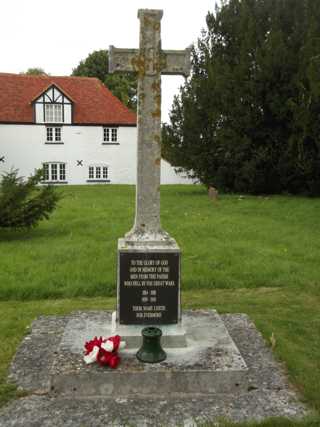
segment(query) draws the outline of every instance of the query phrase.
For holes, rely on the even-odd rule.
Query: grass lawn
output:
[[[320,235],[320,199],[285,197],[257,197],[222,196],[216,205],[208,199],[203,188],[199,186],[165,186],[162,191],[162,221],[164,228],[174,236],[183,250],[182,269],[182,285],[184,290],[207,289],[228,289],[270,287],[293,288],[319,287]],[[66,187],[63,191],[65,196],[51,220],[43,222],[39,227],[31,231],[19,232],[0,231],[1,268],[0,273],[0,300],[55,298],[82,296],[114,296],[116,279],[116,255],[117,239],[132,227],[134,215],[134,187],[127,186]]]
[[[276,420],[269,421],[261,426],[320,426],[320,352],[320,199],[272,196],[258,197],[221,196],[217,203],[210,201],[201,186],[163,186],[162,191],[162,221],[164,228],[176,238],[183,251],[182,272],[183,308],[213,307],[222,312],[244,312],[250,315],[267,341],[273,332],[276,341],[275,352],[277,357],[286,363],[290,379],[300,392],[302,397],[315,412],[315,416],[301,424]],[[122,236],[132,226],[134,214],[134,188],[129,186],[63,187],[64,198],[49,222],[43,222],[37,229],[22,232],[0,231],[1,268],[0,273],[0,404],[17,395],[16,390],[5,383],[7,367],[22,337],[33,319],[41,314],[56,314],[69,312],[74,309],[111,308],[115,307],[116,259],[117,238]]]

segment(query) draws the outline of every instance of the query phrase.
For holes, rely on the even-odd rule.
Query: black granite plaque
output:
[[[178,323],[179,309],[179,285],[180,263],[180,252],[119,252],[119,259],[120,264],[119,273],[119,324],[171,324]]]

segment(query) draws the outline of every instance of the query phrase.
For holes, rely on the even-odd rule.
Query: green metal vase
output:
[[[144,363],[158,363],[166,359],[166,355],[165,351],[161,348],[161,340],[162,332],[159,328],[155,327],[145,327],[142,331],[143,342],[141,347],[138,351],[136,355],[138,360]]]

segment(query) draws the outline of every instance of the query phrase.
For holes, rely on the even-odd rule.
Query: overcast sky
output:
[[[1,0],[0,7],[0,72],[9,72],[18,73],[33,67],[41,67],[48,73],[52,75],[70,75],[73,69],[94,50],[105,49],[112,45],[125,48],[138,47],[139,27],[137,12],[138,8],[164,9],[164,15],[162,21],[162,49],[183,49],[196,41],[205,25],[205,18],[208,11],[213,11],[215,6],[215,0],[180,1],[176,0],[58,0],[51,1],[43,0]],[[171,107],[173,96],[183,82],[183,78],[175,76],[163,76],[162,81],[163,96],[162,111],[162,119],[166,122],[168,109]]]

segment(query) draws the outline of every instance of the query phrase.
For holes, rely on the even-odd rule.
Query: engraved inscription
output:
[[[134,324],[177,323],[178,319],[178,315],[179,269],[180,257],[179,253],[120,253],[120,322],[126,324]]]

